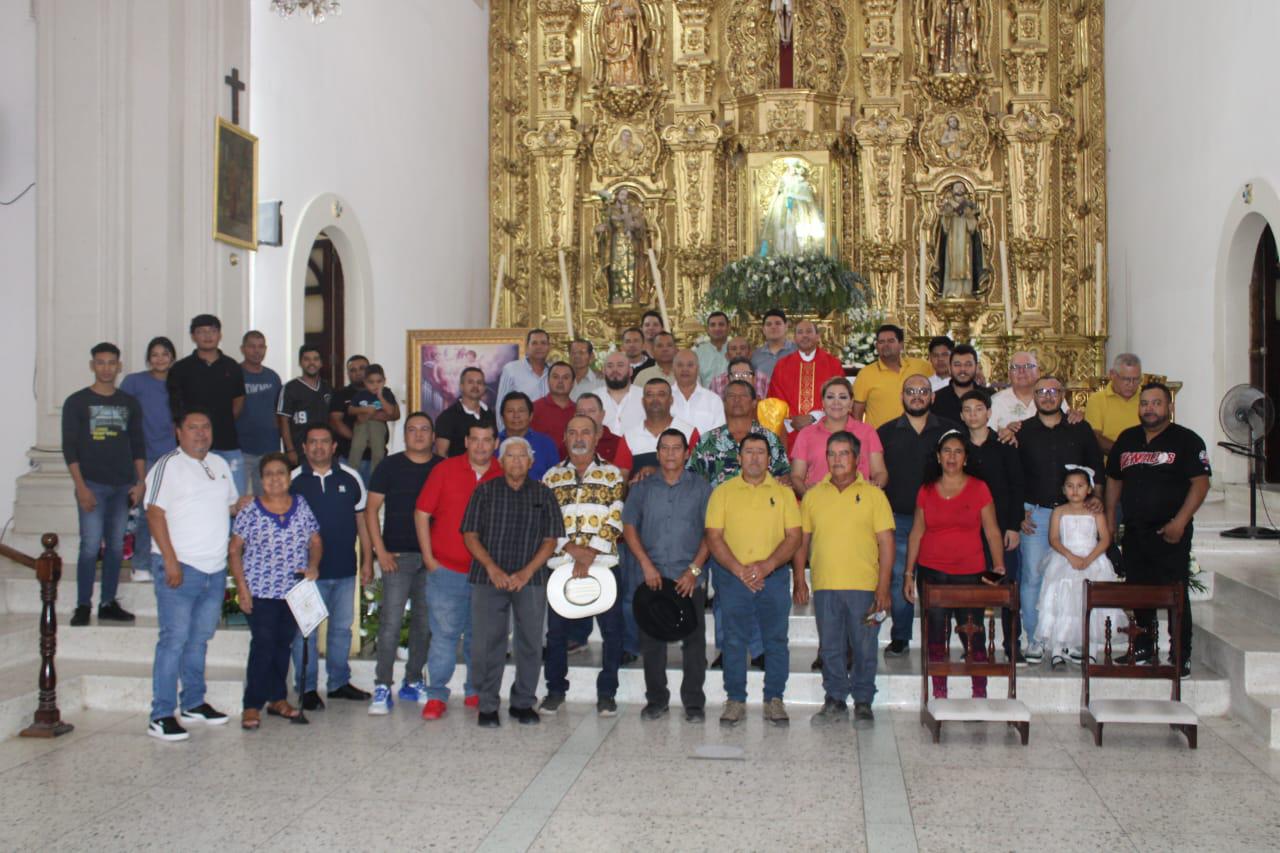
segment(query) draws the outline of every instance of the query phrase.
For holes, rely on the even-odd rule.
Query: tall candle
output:
[[[562,297],[568,338],[572,340],[576,337],[573,326],[569,284],[566,267],[565,254],[562,247],[558,254],[561,283]]]
[[[653,248],[648,248],[648,254],[651,271],[660,311],[665,329],[671,331],[671,323],[670,323],[661,274],[656,259],[656,255]]]
[[[492,300],[490,326],[492,328],[497,328],[498,316],[504,285],[505,272],[507,260],[505,253],[500,256]]]
[[[1103,289],[1103,243],[1097,240],[1096,245],[1095,270],[1095,334],[1103,335],[1103,302],[1104,298]]]
[[[926,312],[926,283],[927,279],[926,260],[926,250],[924,237],[922,235],[919,240],[918,265],[919,327],[920,336],[925,334]]]
[[[1005,323],[1006,335],[1013,336],[1013,308],[1011,296],[1007,248],[1006,242],[1002,240],[999,246],[1000,253],[1002,293],[1005,315]]]

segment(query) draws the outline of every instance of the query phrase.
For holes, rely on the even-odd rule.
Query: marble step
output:
[[[77,713],[85,709],[145,713],[151,704],[151,676],[149,663],[71,659],[59,661],[58,703],[64,717],[74,724]],[[1040,668],[1029,668],[1018,672],[1017,695],[1035,713],[1073,713],[1079,710],[1080,684],[1078,668],[1055,672]],[[0,668],[0,738],[12,736],[29,722],[36,704],[35,665]],[[920,708],[921,680],[917,664],[896,660],[893,666],[880,666],[875,707],[911,710]],[[1228,680],[1202,667],[1183,683],[1183,699],[1202,717],[1226,715],[1230,704]],[[210,665],[206,671],[208,701],[230,714],[240,709],[244,666]],[[819,673],[793,671],[788,678],[785,699],[799,723],[821,704],[824,694]],[[1102,697],[1168,698],[1167,682],[1116,680],[1097,682],[1095,695]],[[617,698],[625,713],[635,713],[645,701],[644,674],[636,664],[620,670]],[[575,662],[569,669],[569,702],[594,703],[596,667]],[[716,715],[725,699],[721,673],[709,669],[704,686],[708,711]],[[747,678],[748,704],[757,707],[762,703],[763,672],[749,671]],[[373,662],[369,660],[352,661],[353,683],[367,687],[372,685]],[[464,712],[461,700],[464,674],[460,668],[450,685],[454,693],[449,703],[454,713]],[[668,669],[668,680],[677,708],[681,672],[677,669]],[[989,680],[989,695],[1004,696],[1008,685],[1003,677]],[[970,688],[959,678],[949,682],[954,696],[967,696]],[[501,690],[505,701],[515,668],[507,665]],[[417,713],[417,705],[398,701],[393,713]],[[539,683],[539,696],[545,694],[545,685]]]

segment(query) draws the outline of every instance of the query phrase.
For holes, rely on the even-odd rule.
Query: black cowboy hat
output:
[[[671,642],[685,639],[696,630],[696,614],[692,598],[682,596],[677,592],[675,582],[663,577],[661,589],[656,591],[642,583],[636,590],[633,601],[633,611],[639,628],[650,636],[662,641]]]

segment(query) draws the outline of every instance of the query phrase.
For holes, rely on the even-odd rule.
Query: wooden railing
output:
[[[40,647],[41,661],[38,680],[38,703],[32,724],[20,732],[21,736],[51,738],[73,731],[73,726],[61,719],[56,693],[57,679],[55,665],[57,623],[55,607],[58,585],[62,572],[62,562],[57,553],[58,537],[53,533],[45,533],[40,540],[45,551],[36,559],[0,543],[0,555],[34,570],[40,583],[42,608],[40,619]]]

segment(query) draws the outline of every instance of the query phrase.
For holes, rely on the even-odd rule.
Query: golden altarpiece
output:
[[[979,341],[993,376],[1000,376],[1010,348],[1035,347],[1044,366],[1077,386],[1102,372],[1106,277],[1097,267],[1106,233],[1103,0],[496,0],[490,4],[490,256],[493,270],[504,269],[497,323],[566,332],[566,292],[574,331],[598,342],[612,341],[646,309],[656,306],[655,271],[676,333],[687,338],[699,332],[698,299],[728,260],[797,242],[839,257],[867,279],[878,307],[917,338],[947,331]]]

